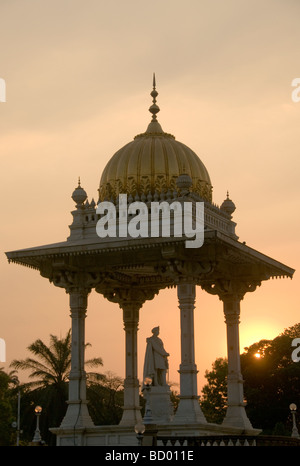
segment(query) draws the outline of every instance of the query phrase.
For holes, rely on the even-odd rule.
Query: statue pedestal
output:
[[[143,391],[145,397],[152,414],[153,423],[158,424],[164,424],[168,423],[172,421],[174,415],[173,408],[170,397],[171,393],[170,389],[168,385],[164,386],[150,386],[149,388],[145,388]]]

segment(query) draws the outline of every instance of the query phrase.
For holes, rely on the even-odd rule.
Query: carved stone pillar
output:
[[[139,311],[146,300],[151,300],[158,293],[159,289],[143,288],[111,288],[107,287],[105,288],[97,287],[96,290],[104,295],[109,301],[118,303],[123,312],[123,318],[125,334],[125,370],[124,393],[124,398],[123,415],[119,425],[134,427],[138,422],[142,420],[140,411],[139,398],[139,383],[137,369],[137,337],[139,318]]]
[[[245,410],[243,386],[243,380],[241,372],[240,358],[239,335],[240,302],[241,298],[236,294],[229,294],[222,297],[226,325],[227,335],[228,372],[227,381],[227,409],[225,418],[223,422],[224,425],[239,427],[246,429],[252,429],[252,426],[248,418]]]
[[[84,368],[85,334],[85,321],[87,306],[87,298],[90,290],[82,288],[72,288],[67,290],[69,297],[71,315],[72,327],[71,368],[69,379],[69,395],[67,412],[62,422],[61,427],[66,428],[80,428],[94,426],[88,411],[86,396],[86,374]]]
[[[130,303],[122,303],[123,313],[123,318],[125,334],[125,370],[124,393],[124,398],[123,415],[119,425],[130,425],[134,426],[139,421],[141,421],[141,417],[139,401],[139,383],[137,371],[137,338],[140,304],[134,302]]]
[[[199,397],[197,391],[197,367],[195,363],[194,344],[194,314],[195,292],[195,285],[191,284],[178,284],[177,289],[180,312],[181,334],[181,361],[179,373],[180,373],[180,402],[174,420],[175,423],[191,423],[196,422],[207,423],[201,410],[199,402]]]
[[[252,429],[252,426],[247,416],[245,409],[243,386],[243,380],[241,372],[239,340],[239,329],[240,303],[246,292],[253,292],[262,283],[259,281],[243,281],[236,279],[230,280],[220,280],[207,284],[201,285],[204,290],[212,294],[218,295],[223,304],[227,335],[228,372],[227,381],[227,409],[225,418],[223,422],[224,425],[238,427],[245,429]]]

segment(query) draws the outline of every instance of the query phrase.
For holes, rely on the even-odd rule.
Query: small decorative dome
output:
[[[77,207],[83,205],[87,198],[87,194],[85,190],[81,187],[80,182],[80,178],[79,178],[77,187],[74,191],[72,195],[72,199],[73,199],[77,206]]]
[[[227,198],[225,199],[220,207],[220,209],[230,215],[232,215],[236,208],[235,204],[233,202],[229,197],[229,194],[227,190]]]
[[[101,177],[99,191],[99,201],[106,199],[116,199],[118,195],[124,193],[136,197],[148,196],[148,194],[174,192],[176,188],[176,181],[179,175],[186,174],[191,178],[192,184],[190,191],[197,193],[205,200],[212,202],[212,187],[209,175],[204,165],[198,156],[188,147],[182,143],[175,140],[174,136],[164,132],[157,120],[157,114],[160,110],[156,103],[156,98],[158,94],[156,90],[155,75],[153,81],[153,89],[151,93],[153,103],[148,110],[152,113],[152,119],[145,132],[136,136],[133,141],[127,144],[115,153],[105,167]]]

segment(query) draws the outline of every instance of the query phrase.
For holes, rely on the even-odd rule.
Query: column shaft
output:
[[[196,422],[207,423],[201,410],[199,402],[199,397],[197,391],[197,367],[195,363],[194,336],[194,319],[195,285],[191,284],[178,284],[177,289],[180,312],[181,336],[181,361],[179,373],[180,373],[180,402],[175,417],[175,422],[180,423],[191,423]]]
[[[70,309],[71,313],[72,329],[71,358],[71,368],[69,378],[69,391],[68,408],[65,416],[62,422],[61,427],[75,428],[76,427],[80,428],[85,427],[92,426],[93,424],[88,412],[86,396],[86,374],[84,368],[85,336],[85,321],[87,306],[87,299],[89,290],[81,289],[76,289],[69,292]]]
[[[135,426],[142,419],[141,417],[139,401],[139,383],[137,375],[137,336],[139,317],[139,305],[135,303],[127,303],[122,305],[125,335],[125,370],[124,393],[124,398],[123,415],[119,425]]]
[[[252,429],[251,424],[246,414],[244,403],[243,382],[241,371],[240,359],[239,336],[240,297],[234,294],[233,294],[222,298],[223,302],[227,334],[228,373],[227,384],[227,403],[228,403],[226,415],[223,424],[231,426],[240,427],[247,429]]]

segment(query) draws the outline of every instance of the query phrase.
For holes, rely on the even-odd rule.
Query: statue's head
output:
[[[158,327],[154,327],[152,330],[152,333],[157,336],[159,333],[159,326],[156,326]]]

